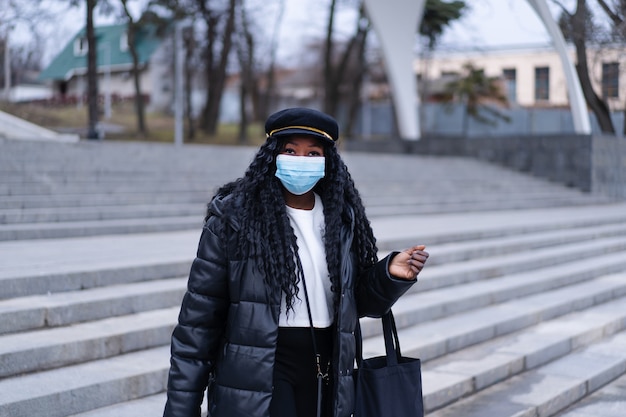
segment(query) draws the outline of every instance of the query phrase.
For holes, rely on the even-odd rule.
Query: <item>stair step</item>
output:
[[[112,206],[74,207],[69,207],[29,209],[9,209],[0,211],[0,224],[48,223],[82,221],[129,219],[138,219],[156,217],[185,217],[196,216],[201,219],[205,214],[206,208],[204,204],[195,203],[191,204],[163,204]]]
[[[466,399],[461,400],[454,404],[429,414],[429,417],[450,417],[454,416],[475,417],[491,416],[506,417],[533,416],[552,416],[620,376],[626,372],[626,358],[623,354],[626,349],[626,331],[602,342],[581,349],[538,369],[529,371],[500,383]]]
[[[108,237],[86,237],[44,240],[38,242],[39,252],[33,259],[28,241],[3,243],[0,261],[6,259],[5,265],[0,267],[0,280],[3,284],[0,291],[0,298],[15,297],[92,287],[100,282],[111,284],[149,279],[146,275],[155,274],[154,278],[168,277],[187,274],[196,247],[200,228],[186,232],[174,232]],[[543,235],[535,236],[535,232],[518,236],[525,248],[515,243],[515,237],[493,239],[487,241],[483,256],[501,253],[508,256],[499,259],[508,261],[500,265],[494,260],[477,258],[482,246],[477,246],[461,237],[462,242],[454,245],[434,245],[430,249],[432,266],[420,277],[421,283],[414,288],[421,291],[438,286],[451,285],[458,273],[460,282],[470,280],[480,274],[493,276],[496,266],[502,272],[523,270],[558,259],[552,255],[560,251],[566,259],[571,259],[583,245],[570,253],[566,249],[548,248]],[[590,243],[581,243],[591,250],[612,252],[620,246],[619,235],[625,226],[604,224],[597,229],[586,227],[573,232],[559,229],[548,236],[551,242],[580,238]],[[585,237],[596,236],[609,238],[615,235],[613,243],[599,243]],[[542,248],[537,254],[511,253],[519,249]],[[102,258],[101,247],[107,247],[106,259]],[[160,268],[150,267],[156,261]],[[541,255],[543,250],[548,250],[547,255]],[[384,240],[381,246],[389,246]],[[470,262],[463,260],[474,257]],[[456,259],[458,263],[449,263]]]
[[[169,365],[169,345],[150,349],[77,365],[0,380],[0,416],[29,416],[40,415],[44,409],[47,417],[63,417],[120,402],[132,400],[161,392],[166,389],[167,374]]]
[[[622,253],[626,248],[626,239],[622,237],[617,237],[582,243],[561,246],[514,254],[510,254],[433,266],[424,271],[418,278],[419,284],[413,287],[409,291],[427,291],[465,283],[507,275],[515,275],[524,280],[533,279],[534,271],[541,269],[543,274],[554,273],[560,275],[565,282],[571,274],[573,279],[581,279],[594,273],[592,266],[596,266],[600,269],[599,273],[611,273],[626,267],[626,256]],[[590,258],[585,257],[584,265],[575,261],[582,259],[580,249],[589,250]],[[603,263],[604,258],[615,260],[609,266]]]
[[[52,177],[48,176],[40,181],[34,180],[3,178],[3,183],[0,183],[0,195],[6,195],[24,197],[39,195],[40,196],[55,196],[61,194],[82,194],[87,197],[92,194],[96,195],[134,193],[139,188],[145,193],[172,192],[176,193],[191,192],[207,192],[207,184],[219,185],[214,178],[205,178],[206,173],[199,172],[192,176],[185,177],[151,173],[142,178],[141,175],[133,175],[133,182],[129,182],[127,178],[108,175],[104,178],[94,177],[90,175],[86,178],[79,179],[71,177]]]
[[[441,408],[460,399],[477,393],[523,372],[538,368],[556,359],[564,357],[575,351],[624,331],[626,315],[622,307],[624,300],[623,298],[531,326],[521,331],[489,340],[466,349],[425,362],[423,366],[423,374],[426,406],[429,411]],[[403,349],[405,356],[408,352]]]
[[[0,335],[10,333],[29,331],[42,328],[49,328],[69,325],[89,321],[170,307],[179,307],[186,289],[187,277],[182,277],[127,284],[114,285],[84,290],[58,293],[47,295],[16,298],[0,301]]]
[[[182,276],[188,273],[192,259],[186,260],[167,262],[169,261],[160,262],[156,261],[151,264],[142,263],[135,266],[122,267],[116,266],[109,268],[102,267],[88,271],[82,270],[75,272],[62,272],[43,275],[26,277],[12,277],[0,279],[0,283],[4,286],[0,291],[0,299],[29,296],[36,294],[59,293],[87,288],[93,288],[119,284],[161,279],[176,276]]]
[[[135,351],[168,344],[177,319],[179,306],[170,308],[110,318],[62,327],[0,336],[0,361],[3,365],[0,369],[0,378],[43,370],[68,366],[74,364],[101,359]]]
[[[373,218],[377,217],[401,215],[412,215],[465,212],[528,209],[540,207],[547,207],[576,206],[578,205],[585,206],[589,204],[588,199],[580,200],[568,198],[561,198],[553,197],[549,200],[533,203],[528,201],[521,195],[519,199],[509,198],[497,204],[475,200],[469,200],[464,202],[454,203],[447,202],[443,203],[433,203],[418,205],[388,205],[378,206],[371,204],[366,205],[368,216]]]
[[[432,216],[396,216],[372,219],[372,224],[377,239],[384,243],[378,249],[387,250],[411,246],[417,237],[430,247],[447,243],[454,243],[500,237],[522,235],[535,232],[544,232],[613,224],[624,224],[626,220],[626,208],[624,204],[608,204],[576,207],[538,208],[528,210],[475,212],[469,216],[465,213],[448,213]]]
[[[569,286],[576,289],[582,288],[602,292],[606,290],[613,294],[620,296],[624,290],[622,284],[625,278],[619,274],[602,277],[604,275],[626,270],[626,257],[623,253],[601,257],[585,270],[576,271],[576,275],[570,274],[571,266],[564,271],[558,267],[550,268],[550,271],[542,270],[530,273],[524,273],[488,280],[423,292],[411,292],[403,296],[394,306],[394,310],[398,326],[409,326],[459,313],[493,305],[523,297],[543,294],[550,298],[550,291],[561,289],[566,293]],[[364,335],[372,334],[366,326],[362,331]],[[373,333],[380,329],[372,329]]]
[[[187,232],[163,233],[42,240],[37,242],[38,253],[33,254],[30,241],[5,242],[0,244],[0,299],[69,291],[112,285],[174,277],[187,275],[196,250],[201,229]]]
[[[191,216],[138,219],[121,219],[109,220],[42,223],[32,224],[0,225],[0,241],[6,241],[36,239],[50,239],[72,237],[140,233],[156,233],[165,231],[201,230],[204,214]]]
[[[96,194],[92,195],[76,194],[68,194],[49,196],[40,195],[26,196],[0,196],[0,210],[34,210],[57,209],[83,207],[88,207],[97,208],[109,206],[146,205],[169,204],[179,204],[184,203],[205,206],[213,194],[213,189],[207,187],[206,191],[191,193],[144,193],[139,190],[133,193],[119,194]]]
[[[616,298],[623,294],[621,283],[624,279],[623,273],[598,279],[596,285],[596,280],[551,291],[547,293],[528,296],[441,318],[405,327],[403,322],[404,318],[400,316],[398,332],[405,352],[416,352],[424,360],[429,360],[502,335],[509,334],[539,323],[543,320],[548,320]],[[380,348],[382,344],[380,340],[382,336],[378,335],[363,341],[363,349],[364,355],[372,356],[381,353]],[[378,325],[373,319],[362,319],[363,336],[373,334],[372,327]],[[607,285],[607,289],[601,288],[603,284]]]
[[[626,375],[623,375],[600,389],[579,402],[574,404],[563,412],[557,414],[555,417],[623,417],[626,406]]]
[[[167,398],[165,393],[158,394],[149,396],[119,404],[117,404],[69,416],[70,417],[127,417],[150,416],[159,416],[163,414],[165,402]],[[203,401],[202,406],[203,410],[202,416],[206,415],[207,402]]]
[[[492,198],[488,196],[483,196],[481,192],[460,195],[455,198],[449,198],[445,195],[440,195],[429,196],[427,200],[422,197],[417,197],[413,200],[407,199],[401,202],[395,202],[392,196],[386,198],[380,196],[364,197],[363,200],[370,216],[379,216],[395,209],[400,213],[404,212],[408,214],[418,213],[437,213],[436,208],[455,207],[460,212],[466,210],[471,212],[480,211],[492,211],[518,209],[533,209],[551,207],[578,206],[587,206],[591,204],[605,204],[612,201],[605,197],[574,194],[570,195],[546,191],[521,191],[514,193],[503,193]]]
[[[149,416],[159,416],[163,414],[164,408],[167,398],[165,393],[158,394],[149,396],[119,404],[109,406],[70,416],[68,417],[126,417]],[[208,413],[207,401],[205,399],[201,406],[201,417],[206,417]]]
[[[428,261],[429,267],[435,265],[469,260],[497,255],[503,255],[580,241],[585,241],[600,238],[622,236],[626,233],[626,224],[608,224],[606,225],[584,226],[571,229],[537,232],[501,237],[481,239],[479,247],[473,242],[457,242],[445,244],[438,244],[429,249],[431,255]]]

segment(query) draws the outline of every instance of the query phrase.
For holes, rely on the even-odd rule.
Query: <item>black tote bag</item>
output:
[[[362,338],[359,324],[356,330],[356,338],[357,368],[354,375],[356,387],[355,406],[354,417],[423,417],[424,413],[421,377],[421,363],[418,358],[402,357],[393,313],[390,311],[381,318],[383,325],[383,331],[385,342],[386,356],[382,356],[363,359],[362,354]]]

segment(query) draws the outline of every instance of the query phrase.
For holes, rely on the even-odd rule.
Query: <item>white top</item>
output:
[[[288,206],[286,208],[291,225],[294,230],[299,250],[299,255],[303,270],[303,274],[306,282],[314,327],[323,328],[331,326],[333,321],[334,311],[333,296],[331,290],[331,284],[327,266],[323,236],[325,226],[322,200],[316,193],[313,210],[294,209]],[[298,297],[294,297],[292,310],[287,317],[285,296],[283,295],[279,325],[285,327],[310,327],[303,282],[298,282]]]

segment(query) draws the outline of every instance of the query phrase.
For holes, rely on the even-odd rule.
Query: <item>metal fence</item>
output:
[[[509,118],[508,122],[498,121],[494,124],[486,124],[469,117],[465,122],[465,107],[461,105],[429,104],[421,105],[420,112],[421,129],[424,134],[434,134],[457,135],[472,137],[512,135],[560,134],[575,133],[572,115],[569,109],[545,109],[516,108],[500,110]],[[356,128],[356,135],[366,138],[370,137],[394,135],[393,113],[389,103],[366,103],[362,108]],[[623,136],[624,112],[616,112],[611,115],[618,136]],[[601,133],[594,115],[590,113],[592,129],[592,135]]]

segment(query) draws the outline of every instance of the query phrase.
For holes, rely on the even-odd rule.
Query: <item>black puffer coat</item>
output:
[[[217,224],[223,221],[220,200],[216,199],[209,207],[210,216],[203,229],[196,258],[192,264],[187,290],[182,303],[178,324],[173,333],[171,347],[171,364],[168,383],[168,396],[164,417],[199,417],[203,393],[208,384],[209,416],[214,417],[269,417],[269,407],[272,394],[274,357],[277,339],[281,296],[272,296],[266,289],[258,268],[248,259],[234,259],[232,250],[238,228],[235,220],[229,223],[230,237],[226,243],[218,237]],[[388,274],[388,263],[393,254],[382,260],[361,276],[354,276],[355,269],[350,251],[353,232],[349,224],[342,229],[342,272],[341,293],[335,321],[337,331],[333,356],[334,388],[334,417],[346,417],[352,415],[354,399],[354,388],[352,376],[355,348],[354,330],[359,316],[380,316],[390,309],[393,304],[415,281],[395,279]]]

